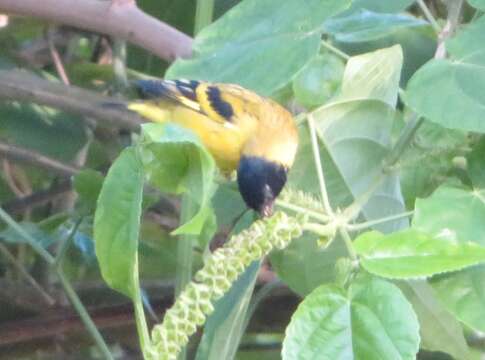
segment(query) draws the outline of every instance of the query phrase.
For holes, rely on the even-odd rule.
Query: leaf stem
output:
[[[356,197],[353,203],[346,208],[343,212],[344,217],[349,221],[355,218],[359,214],[363,207],[368,201],[374,193],[376,189],[380,186],[384,179],[381,172],[380,176],[376,177],[365,192]]]
[[[339,232],[343,239],[350,257],[355,262],[358,258],[354,248],[352,240],[348,232],[344,227],[339,227]]]
[[[421,9],[426,19],[428,20],[435,31],[438,35],[441,31],[441,27],[439,25],[431,12],[424,1],[425,0],[417,0],[418,5]]]
[[[384,168],[388,168],[393,166],[399,159],[406,149],[407,149],[415,134],[424,121],[424,118],[418,116],[418,114],[413,112],[411,119],[407,122],[406,126],[402,132],[395,145],[390,152],[387,158],[384,162]]]
[[[307,118],[308,123],[309,127],[312,146],[313,155],[320,187],[320,191],[322,198],[323,206],[325,211],[331,218],[334,214],[330,204],[327,192],[326,187],[320,155],[318,144],[318,140],[316,134],[314,120],[312,113],[308,113]]]
[[[276,202],[276,205],[291,211],[308,215],[309,217],[319,221],[325,222],[329,222],[329,217],[322,213],[292,204],[279,199],[276,199],[275,204]]]
[[[350,224],[346,226],[347,230],[350,231],[357,231],[364,230],[373,226],[387,222],[393,221],[412,216],[414,213],[414,211],[408,211],[398,214],[392,215],[378,219],[373,220],[355,224]]]
[[[136,323],[140,344],[144,358],[147,359],[151,358],[151,352],[152,350],[151,341],[144,311],[141,290],[139,281],[138,270],[133,272],[133,290],[132,299],[134,306],[135,317]],[[136,258],[136,263],[134,267],[138,269],[138,258]]]
[[[194,34],[198,34],[201,30],[212,22],[214,6],[214,0],[197,0],[195,17]]]
[[[325,40],[321,40],[321,45],[340,57],[344,60],[347,61],[350,59],[350,56],[336,47],[331,44],[327,41]]]

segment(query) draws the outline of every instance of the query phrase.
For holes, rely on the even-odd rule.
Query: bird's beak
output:
[[[274,200],[267,200],[263,205],[260,210],[259,212],[261,217],[268,217],[272,216],[273,212],[273,208]]]

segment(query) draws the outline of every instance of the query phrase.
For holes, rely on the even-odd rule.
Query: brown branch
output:
[[[134,131],[139,130],[139,126],[144,120],[140,117],[121,108],[100,106],[104,103],[122,103],[122,101],[72,86],[68,87],[62,84],[51,82],[21,71],[0,71],[0,99],[24,102],[31,102],[52,107],[86,117],[91,117],[106,122],[107,127],[125,128]]]
[[[0,141],[0,159],[1,157],[17,161],[22,162],[41,167],[61,175],[68,176],[72,176],[78,173],[80,169],[48,157],[37,152]]]
[[[0,12],[4,13],[30,16],[39,18],[56,23],[70,25],[75,27],[113,36],[126,40],[147,50],[166,60],[171,61],[178,57],[190,57],[192,50],[192,39],[183,33],[145,13],[137,7],[134,1],[119,1],[115,2],[94,0],[73,1],[69,0],[0,0]]]
[[[41,190],[28,195],[23,197],[13,199],[2,203],[0,207],[10,214],[15,214],[20,213],[45,204],[49,202],[58,198],[67,192],[71,191],[72,185],[71,180],[66,180],[54,185],[50,188],[46,190]]]

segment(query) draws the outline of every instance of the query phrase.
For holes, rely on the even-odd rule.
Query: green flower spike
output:
[[[273,248],[282,249],[288,246],[291,240],[300,236],[306,219],[302,217],[290,217],[282,212],[277,212],[270,218],[257,221],[241,233],[232,237],[222,248],[216,250],[207,261],[203,268],[196,273],[195,280],[188,284],[175,303],[166,313],[162,324],[155,326],[152,332],[152,343],[158,360],[175,360],[183,347],[188,343],[189,337],[195,332],[197,327],[203,324],[207,316],[214,310],[212,302],[223,296],[242,272],[254,261],[266,256]]]

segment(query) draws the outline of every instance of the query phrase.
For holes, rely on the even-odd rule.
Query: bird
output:
[[[298,132],[292,114],[276,102],[238,85],[226,83],[214,83],[196,80],[138,80],[133,83],[142,99],[127,103],[127,108],[150,121],[162,123],[169,121],[174,122],[196,134],[214,158],[221,171],[227,174],[237,169],[237,181],[240,194],[248,207],[258,212],[261,217],[267,217],[272,215],[275,200],[285,185],[289,171],[294,161],[298,146]]]

